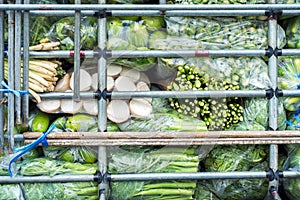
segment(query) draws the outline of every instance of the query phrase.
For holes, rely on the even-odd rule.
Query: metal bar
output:
[[[295,97],[299,97],[300,95],[300,91],[298,90],[282,90],[283,96],[286,97],[292,97],[290,96]]]
[[[228,90],[206,91],[198,91],[200,90],[195,91],[189,90],[191,91],[133,91],[123,92],[115,91],[111,93],[111,99],[120,99],[139,98],[143,97],[152,98],[210,98],[233,97],[266,97],[266,90]],[[50,99],[58,99],[56,98],[65,99],[69,99],[73,98],[73,92],[52,92],[50,93],[43,93],[39,94],[41,98]],[[90,98],[96,98],[96,93],[92,92],[81,92],[80,97],[85,99]]]
[[[300,49],[284,49],[280,50],[282,51],[282,56],[299,56],[300,54]]]
[[[210,16],[264,16],[266,11],[264,10],[246,10],[248,11],[242,10],[188,10],[184,11],[176,10],[174,11],[165,11],[165,15],[168,16]]]
[[[12,178],[9,176],[1,176],[0,183],[3,184],[22,183],[54,183],[73,182],[91,182],[95,181],[94,178],[96,176],[92,175],[56,175],[54,176],[17,176]]]
[[[278,99],[275,94],[270,100],[269,103],[269,126],[271,130],[272,131],[276,131],[278,127]],[[276,17],[271,14],[268,19],[268,44],[271,48],[275,50],[277,47],[277,21]],[[277,57],[273,54],[268,60],[269,71],[269,75],[271,82],[271,86],[274,91],[277,89],[278,79],[278,70],[277,72],[278,61]],[[270,169],[271,169],[275,172],[278,168],[278,145],[279,144],[275,143],[270,145],[269,163]],[[278,179],[277,181],[276,179],[269,182],[269,188],[273,188],[277,190],[278,188]],[[275,3],[274,0],[270,0],[271,3]],[[272,194],[268,193],[268,195]]]
[[[22,31],[21,26],[22,28],[21,17],[21,12],[19,11],[15,11],[15,58],[14,56],[15,62],[15,76],[14,81],[16,91],[21,89],[21,39]],[[17,124],[21,124],[21,98],[17,97],[15,97],[15,123]],[[21,0],[16,0],[15,3],[20,4],[21,2]]]
[[[282,171],[283,178],[300,178],[300,172],[295,170],[296,171]]]
[[[176,4],[171,5],[171,4],[167,5],[141,4],[124,4],[120,5],[116,4],[80,4],[82,5],[70,4],[66,5],[62,4],[32,4],[28,5],[20,4],[12,4],[8,5],[0,5],[0,10],[83,10],[142,10],[160,10],[164,11],[173,10],[275,10],[273,11],[282,10],[300,10],[300,4],[229,4],[199,5],[182,5]]]
[[[81,25],[81,12],[80,10],[76,10],[75,13],[75,21],[74,40],[74,74],[73,85],[74,83],[73,94],[74,92],[73,100],[78,102],[79,100],[80,102],[80,49],[81,41],[80,43],[81,33],[80,29]],[[75,0],[75,4],[81,4],[81,0]]]
[[[24,141],[24,139],[23,134],[14,134],[14,141]],[[8,140],[8,136],[6,135],[4,135],[4,139],[7,140]]]
[[[4,115],[3,113],[4,109],[3,104],[0,104],[0,155],[3,154],[4,154]],[[4,30],[5,32],[4,25],[4,11],[0,11],[0,52],[4,52]],[[4,79],[4,54],[2,53],[0,53],[0,81],[2,82]],[[0,92],[0,100],[3,100],[4,97],[3,92]],[[0,4],[2,4],[5,2],[2,0],[0,0]],[[0,83],[0,89],[3,89],[3,87]]]
[[[108,180],[115,182],[120,181],[147,181],[154,180],[158,181],[167,180],[204,180],[225,179],[264,179],[267,177],[267,173],[264,171],[260,172],[205,172],[183,173],[154,173],[132,174],[109,174],[108,176]]]
[[[23,57],[23,89],[24,91],[28,91],[29,87],[28,85],[29,81],[29,46],[30,36],[29,32],[30,24],[30,16],[29,11],[24,11],[23,18],[23,49],[22,53]],[[22,97],[22,114],[23,126],[28,126],[29,108],[29,94],[28,96],[27,94]],[[30,0],[24,0],[24,4],[30,4]]]
[[[9,11],[8,14],[8,86],[12,89],[14,89],[14,82],[15,72],[14,63],[15,65],[14,55],[15,51],[14,46],[15,46],[14,41],[14,35],[15,37],[14,28],[15,19],[14,16],[14,11]],[[15,116],[14,111],[14,94],[12,93],[8,93],[8,121],[8,133],[9,137],[8,142],[8,149],[9,153],[13,153],[14,143],[14,120]],[[9,5],[11,4],[7,4],[5,5]]]
[[[204,57],[225,56],[237,56],[235,57],[244,56],[266,56],[266,50],[259,49],[255,50],[200,50],[194,49],[196,50],[110,50],[105,52],[106,56],[114,58],[125,58],[148,57]],[[29,53],[31,57],[36,57],[41,58],[45,57],[50,58],[72,58],[74,53],[71,51],[58,50],[56,51],[47,51],[43,52],[39,51],[30,51]],[[90,50],[85,50],[80,52],[81,57],[92,58],[97,56],[97,52]],[[300,55],[300,50],[295,50],[296,53]]]

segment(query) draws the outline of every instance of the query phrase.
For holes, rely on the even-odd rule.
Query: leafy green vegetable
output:
[[[0,184],[0,200],[24,200],[23,193],[21,188],[19,184]]]
[[[212,150],[203,161],[204,171],[211,172],[218,172],[241,171],[259,171],[266,170],[268,164],[267,160],[268,152],[268,146],[256,145],[251,146],[247,145],[225,145],[223,146],[215,146]],[[205,180],[198,183],[198,187],[196,191],[196,199],[202,199],[208,200],[209,193],[216,200],[236,200],[243,199],[247,200],[260,199],[264,199],[265,196],[268,190],[268,182],[263,179],[239,179],[233,180],[225,179],[219,180]],[[204,197],[202,198],[202,191],[205,190]]]

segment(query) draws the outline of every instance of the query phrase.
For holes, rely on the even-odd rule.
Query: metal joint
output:
[[[106,173],[103,177],[104,182],[108,182],[111,181],[111,175],[108,173]]]
[[[100,49],[98,46],[98,48],[94,50],[94,57],[101,58],[102,57],[106,58],[107,57],[106,54],[106,49]]]
[[[102,92],[99,90],[95,92],[95,96],[94,94],[95,99],[100,100],[102,96]]]
[[[266,178],[270,179],[268,180],[271,181],[275,180],[275,178],[276,176],[274,172],[270,167],[270,169],[266,171]]]
[[[103,179],[103,178],[100,171],[97,171],[94,176],[94,181],[98,183],[101,183]]]
[[[102,98],[105,100],[109,99],[110,100],[112,95],[113,94],[105,89],[102,91]]]
[[[268,89],[266,91],[266,95],[267,99],[269,99],[273,98],[274,94],[274,92],[273,88]]]
[[[274,55],[277,56],[275,57],[282,56],[282,49],[278,49],[277,46],[274,51]]]
[[[276,88],[275,92],[275,96],[278,98],[279,97],[283,97],[283,93],[282,89],[280,89]]]
[[[275,172],[277,173],[276,174],[278,178],[284,178],[284,176],[283,171],[279,170]]]
[[[110,11],[105,10],[101,10],[97,12],[95,12],[94,16],[101,18],[105,18],[109,16],[112,16],[112,12]]]
[[[273,48],[269,46],[265,51],[266,51],[265,54],[265,56],[268,56],[270,58],[274,53],[274,49]]]
[[[265,14],[268,18],[270,20],[277,20],[279,16],[281,16],[283,12],[280,10],[274,10],[276,11],[272,10],[267,10],[265,13]]]

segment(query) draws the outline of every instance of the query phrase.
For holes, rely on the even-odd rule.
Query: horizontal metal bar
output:
[[[281,52],[282,52],[282,56],[299,56],[300,54],[300,49],[282,49]]]
[[[296,171],[283,171],[281,172],[283,176],[283,178],[300,178],[300,172],[295,170]]]
[[[30,51],[29,54],[32,57],[36,57],[41,58],[45,57],[46,58],[74,58],[74,51],[62,50],[57,50],[55,51]],[[83,50],[85,51],[80,51],[80,56],[86,58],[94,58],[95,56],[95,52],[91,50]]]
[[[14,134],[14,141],[24,141],[24,139],[23,134]],[[5,141],[6,140],[8,140],[8,136],[6,133],[4,136]]]
[[[43,99],[58,99],[56,98],[63,99],[72,99],[74,95],[73,96],[73,92],[51,92],[49,93],[39,93],[39,96]],[[96,93],[94,92],[80,92],[80,98],[85,99],[95,99],[96,97]]]
[[[207,179],[205,180],[220,179],[262,179],[267,177],[267,172],[262,171],[264,172],[206,172],[184,173],[154,173],[132,174],[112,174],[108,175],[108,180],[113,182],[116,181],[144,181],[155,180],[159,181],[166,180],[202,180]]]
[[[282,93],[284,97],[300,97],[300,90],[282,90]]]
[[[0,176],[0,184],[4,184],[21,183],[49,183],[76,182],[91,182],[95,181],[95,175],[56,175],[54,176],[17,176],[12,178],[9,176]]]
[[[266,11],[264,10],[251,10],[247,11],[241,10],[186,10],[184,11],[178,10],[174,11],[166,11],[165,14],[167,16],[265,16]]]
[[[135,51],[129,50],[115,50],[111,51],[111,57],[114,58],[126,58],[147,57],[201,57],[222,56],[265,56],[266,54],[266,50],[200,50],[194,49],[196,50],[133,50]]]
[[[138,98],[142,97],[157,98],[211,98],[232,97],[266,97],[266,91],[264,90],[233,90],[203,91],[198,90],[196,91],[144,91],[132,92],[128,91],[128,92],[115,91],[111,93],[111,98],[114,99],[121,99]]]
[[[124,4],[120,5],[116,4],[82,4],[78,5],[72,4],[0,4],[0,10],[142,10],[161,10],[165,11],[172,10],[300,10],[300,4],[238,4],[223,4],[205,5],[201,4],[197,5],[184,5],[178,4],[170,5],[172,4],[165,5],[143,4],[128,4],[124,5]]]
[[[120,99],[139,98],[143,97],[152,98],[212,98],[235,97],[266,97],[266,90],[226,90],[208,91],[204,91],[198,90],[196,91],[128,91],[124,92],[118,91],[111,92],[111,99]],[[41,93],[38,95],[42,98],[49,99],[54,99],[58,98],[63,99],[73,99],[73,92],[52,92],[50,93]],[[80,97],[85,99],[87,98],[91,99],[92,98],[96,98],[96,93],[92,92],[81,92]]]

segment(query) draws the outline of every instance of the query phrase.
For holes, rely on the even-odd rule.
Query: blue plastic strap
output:
[[[14,152],[20,152],[14,156],[10,161],[9,163],[8,170],[10,177],[12,177],[11,166],[13,162],[14,162],[23,155],[27,153],[29,151],[35,148],[40,143],[42,143],[43,146],[48,146],[48,143],[46,138],[48,134],[50,134],[54,129],[56,125],[53,123],[48,129],[45,133],[44,131],[43,133],[40,137],[30,144],[25,145],[21,147],[14,149]]]
[[[0,89],[0,91],[8,93],[10,93],[10,92],[14,94],[15,96],[19,97],[25,94],[29,94],[29,92],[27,91],[16,90],[10,89],[8,85],[3,81],[1,82],[2,86],[6,89]]]
[[[300,114],[300,108],[299,108],[295,111],[294,118],[295,119],[296,119],[298,123],[300,123],[299,112]],[[289,121],[285,121],[286,124],[290,126],[297,127],[295,128],[300,128],[300,124],[295,124],[295,123]]]

